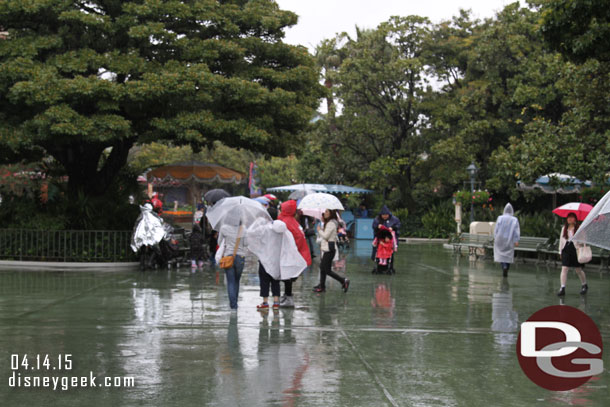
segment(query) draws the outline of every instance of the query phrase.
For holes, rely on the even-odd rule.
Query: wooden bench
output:
[[[515,248],[515,252],[530,253],[536,253],[539,261],[543,261],[542,256],[546,253],[548,253],[548,244],[549,238],[522,236],[519,241],[519,245]],[[525,261],[523,256],[522,258],[524,262]]]
[[[493,236],[487,235],[478,235],[467,233],[463,233],[451,244],[453,245],[454,253],[457,253],[461,255],[461,251],[462,247],[467,247],[469,250],[469,254],[478,257],[477,249],[488,249],[493,248]]]

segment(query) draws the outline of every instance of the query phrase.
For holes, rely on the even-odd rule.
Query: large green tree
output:
[[[283,44],[284,29],[297,22],[295,13],[280,10],[273,0],[223,0],[164,1],[154,0],[127,1],[7,0],[0,2],[0,24],[8,33],[7,39],[0,41],[0,148],[8,153],[1,158],[15,160],[33,152],[53,156],[63,167],[69,178],[69,192],[96,196],[103,193],[126,163],[128,152],[134,144],[167,140],[176,145],[191,145],[195,150],[220,139],[225,145],[278,155],[287,154],[298,140],[294,135],[309,122],[322,94],[314,61],[305,48]]]
[[[610,12],[605,2],[592,0],[536,0],[530,2],[538,7],[537,17],[539,21],[538,32],[544,37],[546,50],[561,52],[563,58],[557,58],[559,68],[552,73],[556,77],[555,88],[563,95],[562,102],[566,108],[560,115],[548,115],[548,109],[541,109],[535,113],[535,119],[525,126],[523,134],[513,137],[506,149],[498,149],[494,158],[498,169],[503,169],[505,178],[512,176],[529,182],[541,175],[551,172],[560,172],[606,184],[610,167],[607,159],[610,155],[610,105],[608,99],[610,86]]]

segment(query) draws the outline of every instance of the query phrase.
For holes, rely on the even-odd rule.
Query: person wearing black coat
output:
[[[196,268],[202,266],[203,262],[206,258],[206,253],[204,245],[206,241],[200,225],[197,223],[193,225],[192,232],[190,238],[190,245],[192,270],[195,271]]]
[[[377,233],[380,227],[380,226],[384,226],[394,231],[397,241],[398,241],[401,226],[401,222],[397,217],[392,214],[388,207],[384,205],[381,209],[378,216],[374,220],[372,226],[375,237],[377,237]],[[375,262],[376,252],[376,247],[373,247],[372,252],[371,259]],[[394,274],[394,266],[393,255],[392,260],[390,264],[390,272]]]

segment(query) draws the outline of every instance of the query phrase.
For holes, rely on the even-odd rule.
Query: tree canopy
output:
[[[69,177],[69,191],[96,195],[102,194],[125,164],[130,148],[136,144],[167,140],[176,145],[191,145],[195,150],[219,140],[226,145],[269,154],[283,155],[291,151],[297,142],[297,133],[309,122],[322,94],[314,61],[305,48],[283,44],[284,29],[297,22],[295,13],[280,10],[272,0],[121,1],[9,0],[0,3],[0,24],[8,33],[7,39],[0,41],[0,148],[8,152],[5,159],[13,161],[25,157],[50,155],[60,162]]]

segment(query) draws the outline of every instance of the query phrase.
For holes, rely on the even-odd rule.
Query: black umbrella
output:
[[[297,191],[293,191],[288,197],[289,200],[297,200],[301,199],[307,195],[314,193],[314,191],[308,190],[295,190]]]
[[[215,189],[208,191],[204,196],[205,201],[212,205],[224,198],[230,197],[231,195],[226,191],[222,189]]]

